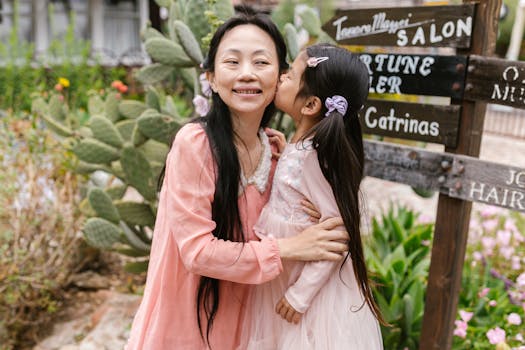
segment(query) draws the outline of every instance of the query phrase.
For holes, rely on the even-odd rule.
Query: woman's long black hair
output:
[[[325,44],[319,44],[306,48],[307,57],[328,57],[327,61],[321,62],[315,67],[306,67],[302,77],[302,83],[298,96],[317,96],[322,102],[322,120],[303,137],[306,138],[313,135],[312,143],[317,152],[318,160],[323,174],[329,183],[333,192],[346,229],[350,237],[348,244],[349,253],[344,261],[350,256],[357,281],[366,302],[370,307],[373,313],[381,323],[386,324],[377,305],[374,300],[370,286],[363,250],[360,226],[360,206],[359,202],[360,184],[364,175],[364,151],[361,127],[358,117],[359,111],[367,99],[369,87],[369,75],[366,67],[359,57],[342,48]],[[336,110],[325,116],[328,110],[325,104],[326,99],[335,95],[343,96],[348,101],[348,107],[344,116]]]
[[[209,140],[214,160],[216,164],[216,185],[212,207],[212,219],[217,225],[212,234],[219,239],[238,242],[245,242],[247,238],[242,227],[238,204],[239,187],[241,176],[240,164],[234,143],[234,131],[230,113],[228,107],[216,92],[212,92],[212,107],[208,115],[195,121],[202,123]],[[250,13],[235,15],[218,28],[211,40],[208,56],[203,64],[205,71],[214,72],[215,66],[214,62],[218,47],[224,35],[230,30],[240,25],[255,25],[267,33],[272,39],[276,47],[279,63],[279,72],[284,72],[288,67],[286,60],[286,48],[284,40],[277,27],[267,15]],[[219,305],[219,280],[202,275],[196,294],[196,308],[198,325],[201,336],[209,345],[209,336]],[[276,111],[273,102],[265,109],[260,127],[266,127]],[[205,317],[205,325],[202,321],[201,316]]]

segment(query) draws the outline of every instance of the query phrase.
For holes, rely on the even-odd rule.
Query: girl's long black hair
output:
[[[238,242],[245,242],[246,240],[240,218],[238,203],[239,187],[241,176],[240,165],[234,142],[234,131],[229,109],[217,93],[212,92],[212,107],[207,116],[194,121],[202,124],[209,140],[212,153],[216,166],[216,185],[212,207],[212,219],[217,225],[212,234],[219,239]],[[208,56],[203,63],[203,67],[206,71],[214,72],[215,67],[214,62],[218,47],[224,35],[230,30],[240,25],[255,25],[267,33],[272,39],[275,45],[279,63],[279,69],[282,74],[288,67],[286,60],[286,48],[284,40],[277,27],[266,14],[244,13],[232,17],[218,28],[211,40]],[[201,336],[209,345],[209,337],[219,305],[219,280],[202,275],[196,294],[196,309],[198,325]],[[276,111],[273,102],[265,109],[260,127],[266,127]]]
[[[348,252],[345,261],[350,256],[357,281],[365,300],[380,323],[386,324],[374,299],[371,290],[363,250],[360,226],[361,217],[359,200],[360,190],[360,184],[364,175],[364,151],[361,127],[358,117],[359,111],[367,99],[369,87],[369,75],[366,67],[359,57],[342,48],[325,44],[319,44],[306,48],[307,57],[328,57],[327,61],[321,62],[315,67],[306,67],[302,77],[302,83],[298,96],[315,96],[319,97],[323,105],[321,112],[324,118],[303,137],[312,136],[312,145],[316,149],[319,163],[324,176],[330,184],[346,229],[349,233]],[[329,115],[325,116],[328,110],[325,104],[326,99],[335,95],[343,96],[348,101],[348,107],[345,115],[333,110]]]

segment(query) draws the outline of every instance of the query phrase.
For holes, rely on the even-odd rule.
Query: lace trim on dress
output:
[[[254,185],[259,192],[262,193],[265,191],[268,181],[271,168],[271,159],[272,157],[270,144],[267,136],[263,129],[260,129],[258,134],[260,138],[263,149],[258,165],[254,173],[250,178],[246,179],[244,175],[241,170],[241,183],[239,187],[239,196],[243,193],[245,187],[249,185]]]

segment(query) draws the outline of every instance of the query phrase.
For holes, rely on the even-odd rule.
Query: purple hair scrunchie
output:
[[[329,116],[328,115],[335,110],[344,116],[345,115],[347,110],[348,104],[347,100],[342,96],[338,95],[335,95],[331,97],[326,98],[325,105],[326,106],[328,110],[325,116]]]

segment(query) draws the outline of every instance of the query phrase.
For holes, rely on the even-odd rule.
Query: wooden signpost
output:
[[[365,141],[367,175],[410,185],[414,187],[440,191],[439,197],[420,344],[420,350],[443,350],[451,347],[467,239],[472,201],[481,202],[525,213],[525,169],[478,160],[487,101],[525,109],[525,63],[488,58],[494,51],[501,0],[464,0],[464,5],[438,6],[427,6],[407,8],[367,9],[340,11],[322,27],[341,45],[448,47],[457,48],[456,56],[381,54],[362,54],[361,58],[369,69],[372,92],[387,94],[407,94],[451,97],[451,106],[437,106],[405,103],[383,100],[370,100],[361,113],[361,122],[366,133],[445,144],[445,153],[430,152],[422,149],[372,141]]]

